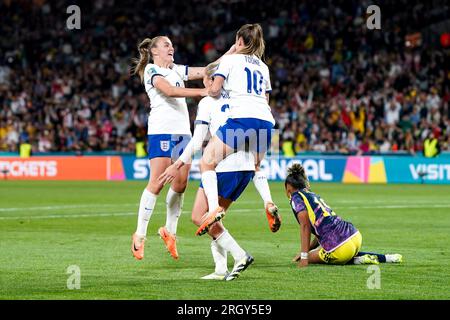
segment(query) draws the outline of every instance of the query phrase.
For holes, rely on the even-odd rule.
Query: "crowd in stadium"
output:
[[[266,44],[266,61],[270,68],[273,91],[269,101],[281,135],[278,140],[280,151],[287,155],[308,151],[350,153],[397,152],[420,153],[425,139],[432,135],[439,139],[441,150],[450,150],[450,71],[449,46],[421,44],[405,46],[405,36],[448,17],[449,5],[444,1],[438,5],[433,1],[380,1],[383,17],[381,30],[367,30],[365,11],[369,3],[353,1],[227,1],[193,1],[189,4],[175,0],[155,1],[150,8],[146,2],[107,0],[81,3],[81,30],[67,30],[65,1],[0,1],[1,22],[0,33],[0,151],[17,151],[21,142],[30,142],[33,152],[68,151],[84,152],[99,151],[134,152],[136,142],[145,140],[149,102],[139,78],[129,76],[130,59],[137,56],[137,43],[144,38],[164,34],[170,37],[175,46],[175,63],[201,66],[218,58],[233,42],[237,27],[248,22],[260,22],[264,29]],[[188,99],[192,121],[198,100]]]

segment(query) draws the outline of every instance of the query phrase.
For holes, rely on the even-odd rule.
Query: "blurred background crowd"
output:
[[[169,35],[175,47],[175,63],[197,66],[205,65],[222,55],[234,41],[235,32],[242,24],[258,22],[263,26],[266,43],[265,60],[270,67],[273,90],[270,101],[280,134],[275,151],[290,156],[307,151],[353,154],[388,153],[421,153],[426,138],[437,139],[441,150],[450,151],[450,36],[442,30],[450,31],[450,4],[446,1],[376,1],[381,9],[381,30],[369,30],[366,25],[368,1],[340,0],[271,1],[185,1],[167,0],[147,1],[115,0],[81,1],[24,1],[0,0],[0,151],[16,152],[22,142],[30,143],[33,153],[59,151],[90,152],[94,151],[135,152],[136,143],[146,139],[147,121],[150,104],[138,77],[130,77],[129,68],[132,58],[138,56],[137,45],[146,36]],[[66,29],[66,7],[77,3],[81,9],[81,30]],[[188,99],[191,121],[195,116],[198,100]],[[200,81],[187,86],[201,86]]]

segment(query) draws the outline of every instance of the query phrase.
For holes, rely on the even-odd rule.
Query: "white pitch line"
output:
[[[32,216],[10,217],[0,217],[0,220],[24,220],[45,219],[49,219],[72,218],[85,218],[98,217],[121,216],[127,216],[138,215],[138,212],[125,212],[123,213],[104,213],[82,214],[70,214],[52,215]],[[230,209],[231,211],[236,212],[251,212],[256,211],[253,209],[236,209],[234,210]],[[190,214],[192,211],[183,211],[182,213],[186,214]]]
[[[50,215],[34,216],[12,217],[0,217],[0,220],[23,220],[46,219],[76,218],[106,217],[121,216],[131,216],[136,215],[137,217],[137,212],[124,212],[120,213],[104,213],[82,214],[72,214]],[[436,204],[434,205],[428,205],[424,206],[416,205],[395,205],[373,206],[360,206],[342,207],[336,206],[337,210],[354,209],[403,209],[408,208],[412,209],[431,208],[450,208],[450,204]],[[253,212],[257,211],[261,209],[237,209],[231,208],[229,212]],[[290,212],[290,208],[279,208],[283,211]],[[183,211],[182,214],[190,214],[192,211]]]
[[[336,208],[347,209],[403,209],[407,208],[412,209],[418,208],[416,209],[425,208],[450,208],[450,204],[432,204],[428,205],[393,205],[373,206],[350,206],[342,207],[336,206]]]
[[[133,206],[137,208],[139,203],[128,203],[126,204],[104,204],[82,205],[66,205],[44,206],[22,207],[12,207],[0,208],[0,212],[30,211],[53,210],[69,209],[90,208],[94,209],[97,208],[124,207],[129,207]],[[437,204],[434,202],[430,202],[420,201],[423,206],[417,205],[412,206],[410,205],[403,205],[403,203],[410,203],[410,201],[395,201],[397,202],[391,205],[375,206],[358,206],[344,207],[353,209],[356,208],[403,208],[426,207],[446,207],[450,206],[450,203],[445,203]],[[333,206],[339,206],[339,204],[346,204],[348,203],[356,204],[360,203],[365,205],[368,201],[360,202],[349,200],[340,200],[338,201],[332,201]],[[261,204],[262,206],[262,201],[239,201],[238,204]],[[373,201],[372,199],[371,203],[384,203],[387,201]]]

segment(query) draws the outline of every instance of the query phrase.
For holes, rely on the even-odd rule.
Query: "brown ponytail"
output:
[[[260,24],[244,24],[238,31],[236,35],[237,39],[238,38],[242,37],[245,47],[238,53],[249,55],[256,55],[260,60],[263,57],[265,49],[265,44],[263,36],[263,31]]]
[[[146,37],[138,46],[140,57],[138,58],[133,58],[132,61],[133,65],[131,71],[133,75],[138,74],[143,84],[144,78],[144,71],[146,66],[152,58],[151,48],[156,47],[157,42],[161,36],[157,36],[152,39]]]

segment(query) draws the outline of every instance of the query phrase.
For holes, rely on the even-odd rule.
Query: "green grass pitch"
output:
[[[185,198],[184,210],[178,225],[178,250],[181,257],[177,262],[170,257],[157,233],[157,229],[165,223],[165,188],[150,222],[144,261],[135,261],[130,252],[131,234],[135,231],[138,204],[145,182],[28,182],[0,181],[0,299],[290,299],[450,299],[450,257],[448,247],[450,236],[450,186],[414,185],[350,185],[313,183],[312,188],[343,218],[354,223],[363,235],[363,250],[385,253],[402,253],[405,261],[400,265],[380,264],[381,289],[368,289],[367,282],[370,275],[366,266],[335,266],[311,265],[306,269],[299,269],[290,261],[299,249],[299,228],[292,214],[281,183],[270,183],[274,199],[280,207],[283,221],[280,231],[274,234],[269,231],[261,200],[252,184],[228,212],[223,223],[242,246],[254,256],[255,262],[237,280],[229,282],[207,281],[198,278],[213,271],[209,238],[194,236],[196,228],[190,221],[190,212],[198,182],[190,182]],[[79,266],[81,273],[81,289],[69,290],[67,268],[72,265]]]

